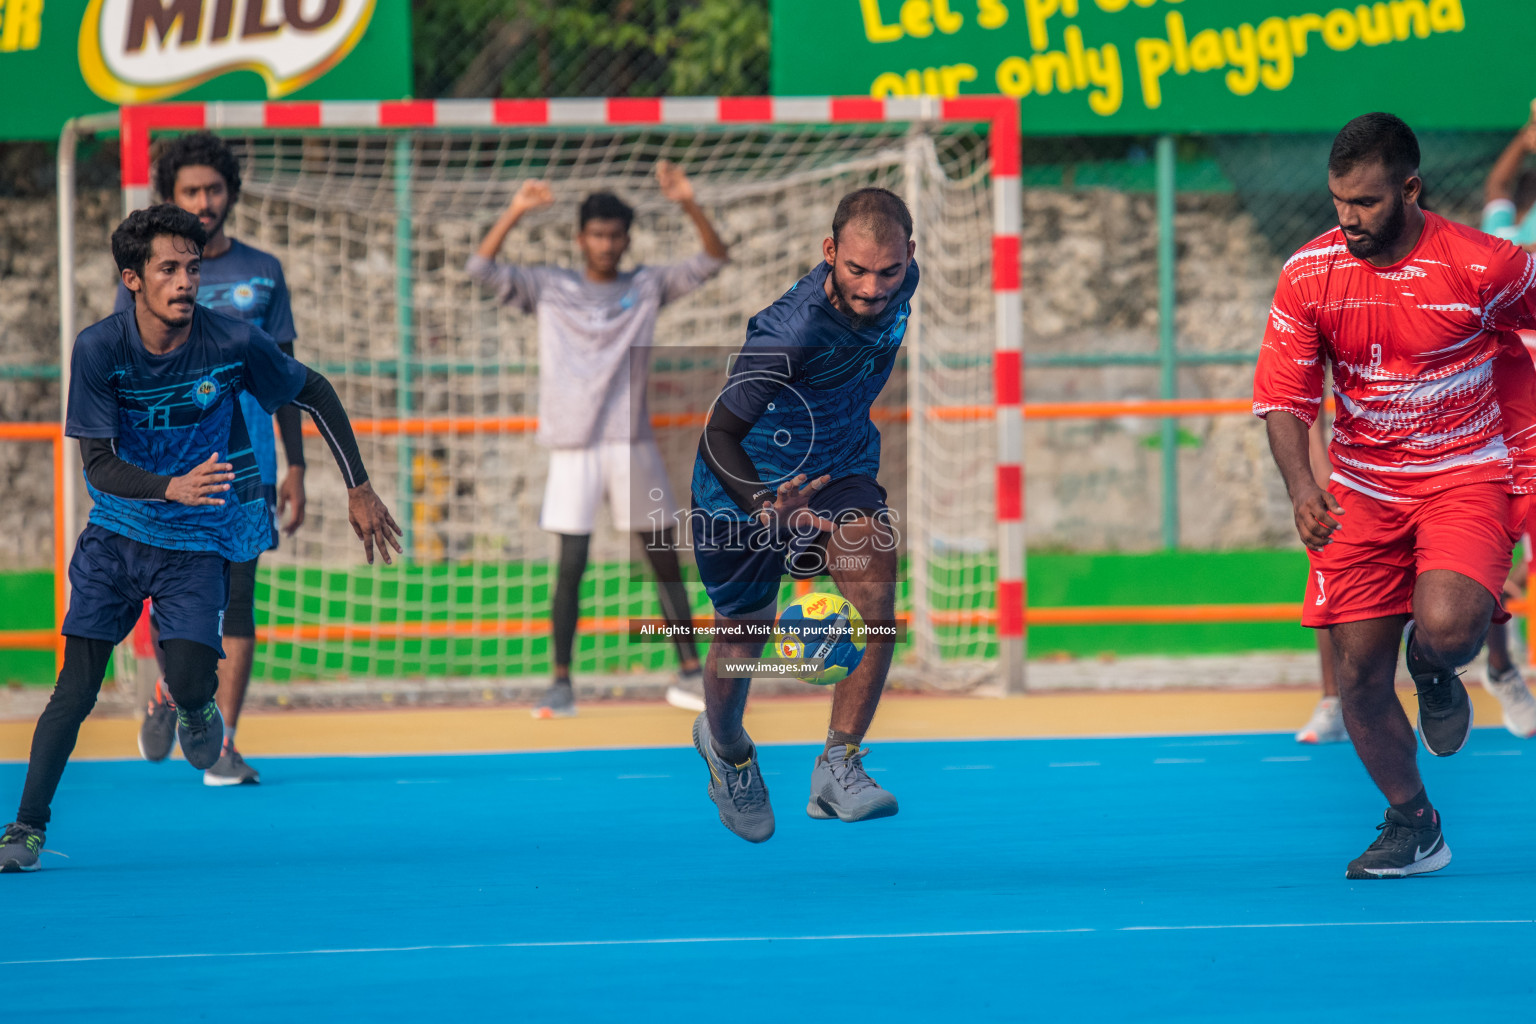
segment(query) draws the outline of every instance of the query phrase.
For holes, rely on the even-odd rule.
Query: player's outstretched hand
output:
[[[555,200],[553,191],[547,182],[541,179],[532,179],[522,183],[508,207],[508,213],[519,217],[533,210],[553,204]]]
[[[1344,515],[1344,509],[1333,496],[1315,485],[1294,503],[1293,509],[1295,520],[1301,540],[1309,550],[1320,551],[1331,541],[1332,535],[1341,525],[1335,517]]]
[[[801,474],[779,485],[773,504],[764,503],[758,520],[766,526],[776,522],[795,532],[805,531],[810,525],[822,532],[830,532],[835,529],[835,524],[820,516],[807,507],[810,498],[830,481],[830,475],[824,475],[807,483],[806,474]]]
[[[214,452],[203,462],[184,475],[171,478],[166,489],[166,500],[190,506],[223,505],[223,499],[215,496],[229,490],[234,477],[231,464],[219,461],[219,454]]]
[[[695,197],[694,186],[681,167],[668,160],[661,160],[656,165],[655,174],[663,196],[672,202],[683,203],[692,201]]]
[[[283,532],[291,537],[304,522],[306,515],[306,493],[304,483],[304,466],[294,465],[289,467],[285,476],[278,488],[278,517],[281,522],[287,510],[291,509],[291,518],[282,526]]]
[[[371,484],[366,482],[348,490],[348,504],[349,520],[356,534],[363,542],[368,563],[373,564],[376,547],[386,564],[392,564],[390,547],[397,553],[403,550],[398,540],[401,530],[380,497],[373,491]]]

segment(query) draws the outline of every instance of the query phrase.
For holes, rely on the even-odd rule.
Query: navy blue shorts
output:
[[[173,550],[147,545],[106,530],[93,522],[81,534],[68,570],[72,593],[61,633],[119,644],[132,629],[141,614],[145,598],[152,598],[162,639],[183,639],[202,643],[224,655],[221,641],[224,613],[229,597],[229,563],[217,553]]]
[[[775,604],[783,575],[807,580],[826,573],[824,548],[828,533],[799,534],[786,541],[774,537],[768,528],[752,522],[713,517],[694,506],[690,520],[693,548],[699,574],[716,612],[727,619],[743,616]],[[858,475],[832,481],[811,499],[808,506],[819,516],[837,522],[854,514],[877,515],[887,512],[885,489],[870,476]]]

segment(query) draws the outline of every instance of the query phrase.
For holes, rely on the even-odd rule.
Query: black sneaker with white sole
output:
[[[1473,722],[1472,705],[1468,694],[1458,674],[1453,670],[1437,670],[1423,662],[1413,651],[1414,623],[1410,621],[1405,632],[1405,656],[1408,670],[1415,683],[1419,703],[1418,730],[1425,749],[1436,757],[1451,756],[1461,749],[1468,739]]]
[[[1451,862],[1451,852],[1445,842],[1438,812],[1432,808],[1422,812],[1428,820],[1417,822],[1389,807],[1382,823],[1377,826],[1379,835],[1367,850],[1349,864],[1346,871],[1346,879],[1374,879],[1397,878],[1439,870]]]

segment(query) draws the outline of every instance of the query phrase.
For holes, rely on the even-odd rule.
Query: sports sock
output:
[[[230,751],[234,749],[235,731],[234,727],[226,724],[224,735],[224,751]]]
[[[1392,808],[1405,817],[1417,827],[1423,827],[1437,823],[1437,816],[1427,797],[1426,789],[1422,786],[1417,794],[1408,801],[1400,804],[1391,804]]]
[[[753,756],[754,748],[744,731],[739,733],[737,739],[732,743],[724,743],[717,739],[712,739],[712,745],[716,753],[720,758],[733,766],[739,766],[745,764]]]
[[[831,751],[839,747],[850,748],[855,752],[864,738],[860,735],[829,729],[824,750],[830,755]]]

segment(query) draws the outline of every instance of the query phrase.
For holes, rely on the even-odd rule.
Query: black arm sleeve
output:
[[[283,444],[286,462],[291,467],[306,467],[302,441],[302,415],[298,407],[291,404],[278,408],[275,414],[279,433]]]
[[[292,405],[285,405],[276,411],[275,416],[287,463],[290,467],[297,466],[302,467],[306,466],[302,440],[302,416],[299,409]],[[279,347],[286,355],[294,356],[294,346],[292,342],[279,343]]]
[[[93,487],[104,493],[127,499],[164,501],[167,487],[172,477],[151,473],[120,458],[116,453],[115,438],[87,438],[80,441],[82,463],[87,479]]]
[[[368,478],[349,419],[331,383],[323,376],[306,366],[306,382],[292,404],[308,412],[331,450],[349,489],[365,483]]]
[[[721,403],[717,403],[705,427],[699,446],[699,455],[738,507],[750,514],[758,512],[765,501],[771,503],[775,494],[774,489],[761,482],[758,472],[741,443],[754,425],[731,412]]]

